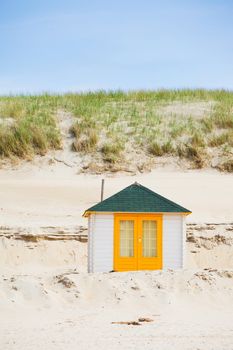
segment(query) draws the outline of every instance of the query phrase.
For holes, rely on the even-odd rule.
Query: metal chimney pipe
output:
[[[103,201],[104,191],[104,179],[102,179],[101,182],[101,203]]]

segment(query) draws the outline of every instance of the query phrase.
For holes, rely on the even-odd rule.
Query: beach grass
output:
[[[36,96],[1,96],[0,101],[0,156],[5,157],[14,156],[22,158],[32,157],[36,154],[43,155],[51,149],[59,149],[61,145],[61,136],[56,120],[57,110],[63,110],[73,114],[74,122],[71,131],[75,138],[72,147],[73,151],[99,157],[106,163],[116,163],[125,161],[124,154],[132,150],[142,152],[147,157],[151,158],[155,157],[172,156],[187,160],[194,167],[200,168],[208,165],[211,149],[217,150],[221,159],[229,163],[232,157],[233,109],[233,92],[222,90],[185,89],[181,90],[133,91],[126,92],[120,91],[102,91],[73,94],[52,95],[46,94]],[[225,166],[225,170],[231,169],[231,166]]]
[[[44,155],[50,149],[57,149],[61,147],[61,140],[60,133],[57,127],[55,115],[55,109],[50,96],[44,95],[45,96],[33,97],[24,96],[6,97],[0,98],[0,157],[6,157],[33,158],[34,154]]]

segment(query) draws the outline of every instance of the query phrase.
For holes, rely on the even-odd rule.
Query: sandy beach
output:
[[[175,349],[232,349],[233,339],[232,317],[233,285],[233,228],[232,224],[233,184],[232,176],[213,171],[193,171],[179,172],[171,170],[158,169],[146,174],[134,176],[125,175],[105,176],[105,198],[135,181],[139,182],[167,197],[191,209],[193,213],[188,217],[186,251],[186,270],[118,273],[87,273],[87,242],[80,240],[80,233],[85,237],[87,223],[82,214],[84,210],[99,201],[101,176],[75,174],[74,170],[67,167],[58,165],[47,168],[27,165],[14,170],[3,169],[0,173],[0,205],[1,215],[0,248],[1,282],[0,293],[0,345],[3,350],[24,349],[98,349],[110,348],[115,349]],[[143,322],[138,325],[114,324],[112,322],[138,321],[140,317],[151,318],[152,322]]]
[[[136,181],[150,188],[156,192],[192,210],[192,214],[187,218],[188,222],[200,222],[223,223],[232,222],[233,192],[233,178],[231,174],[226,174],[211,170],[190,170],[185,172],[170,170],[158,169],[148,173],[131,176],[123,174],[107,176],[76,174],[74,169],[61,165],[38,168],[29,164],[25,167],[14,170],[4,170],[0,172],[0,209],[2,214],[1,225],[18,226],[40,226],[49,225],[60,226],[86,224],[86,220],[82,217],[83,211],[100,200],[101,178],[105,178],[104,199]]]

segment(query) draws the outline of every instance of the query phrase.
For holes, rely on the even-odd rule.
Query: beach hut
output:
[[[184,267],[185,243],[186,232],[185,225],[185,217],[192,212],[154,192],[138,183],[134,183],[117,193],[93,206],[85,211],[84,216],[88,218],[88,272],[127,271],[140,270],[177,269]]]

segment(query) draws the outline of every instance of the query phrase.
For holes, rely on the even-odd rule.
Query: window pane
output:
[[[142,251],[143,257],[156,257],[157,255],[156,243],[157,239],[157,222],[152,220],[144,220],[142,224]]]
[[[123,257],[133,257],[134,255],[134,221],[132,220],[120,220],[120,256]]]

